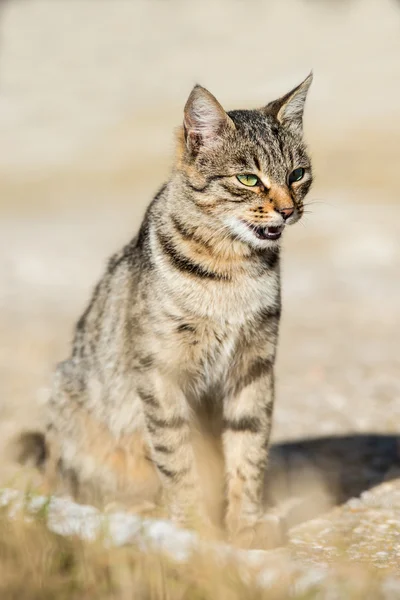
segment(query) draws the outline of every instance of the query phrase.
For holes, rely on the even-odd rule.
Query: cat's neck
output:
[[[203,208],[206,201],[206,195],[202,194],[203,205],[199,206],[198,193],[179,178],[172,178],[162,192],[154,211],[153,223],[158,243],[163,247],[165,252],[173,254],[179,262],[179,258],[198,266],[202,271],[210,273],[210,279],[233,280],[241,276],[258,276],[271,264],[276,262],[279,257],[279,247],[273,250],[260,251],[252,248],[233,234],[220,218],[212,219],[212,208],[209,212]]]

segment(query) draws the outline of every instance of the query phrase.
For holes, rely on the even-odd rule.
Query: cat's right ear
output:
[[[197,153],[202,146],[212,146],[220,140],[224,132],[229,129],[235,129],[234,123],[214,96],[206,89],[199,85],[196,85],[189,96],[184,109],[184,120],[183,124],[185,141],[188,148],[192,153]]]
[[[308,92],[313,79],[313,73],[311,72],[301,84],[296,87],[284,96],[277,100],[270,103],[262,109],[265,113],[273,115],[282,125],[292,129],[298,133],[302,134],[302,127],[304,107],[307,95]]]

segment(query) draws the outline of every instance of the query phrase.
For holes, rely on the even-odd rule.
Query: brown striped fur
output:
[[[312,182],[311,165],[302,137],[302,118],[305,99],[312,76],[281,99],[260,109],[226,112],[206,89],[196,85],[186,104],[183,127],[179,131],[177,157],[170,179],[150,204],[138,234],[123,250],[111,259],[86,311],[77,324],[71,357],[58,366],[48,407],[48,429],[46,436],[53,466],[62,475],[72,475],[76,492],[91,484],[110,498],[123,497],[134,504],[164,496],[173,517],[182,522],[193,516],[204,518],[209,485],[202,474],[203,440],[211,440],[214,448],[211,467],[225,468],[225,478],[214,472],[224,496],[226,525],[232,538],[256,526],[263,512],[263,487],[274,397],[274,365],[280,316],[279,240],[264,239],[267,226],[280,229],[299,220],[303,211],[303,200]],[[259,178],[256,187],[247,187],[236,178],[237,174],[254,174]],[[305,174],[299,182],[288,182],[289,173],[301,166]],[[263,227],[261,237],[256,234],[256,227]]]

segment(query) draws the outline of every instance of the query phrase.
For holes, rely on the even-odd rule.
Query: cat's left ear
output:
[[[287,94],[279,99],[268,104],[263,110],[265,112],[272,115],[284,126],[291,128],[299,133],[302,133],[302,125],[305,101],[311,84],[313,79],[313,73],[311,72],[303,82],[292,90]]]
[[[189,149],[195,153],[199,150],[201,146],[212,146],[221,139],[225,131],[235,129],[233,122],[216,98],[206,89],[197,84],[192,91],[186,103],[184,111],[184,134],[186,143]]]

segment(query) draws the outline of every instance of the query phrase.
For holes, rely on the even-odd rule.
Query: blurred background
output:
[[[245,1],[112,0],[3,0],[0,6],[0,440],[4,440],[21,427],[39,426],[54,364],[68,355],[72,330],[108,257],[136,232],[146,205],[167,176],[174,148],[173,129],[181,122],[183,106],[195,82],[210,88],[226,109],[258,107],[290,90],[314,69],[314,80],[306,106],[305,131],[314,161],[316,181],[309,197],[309,214],[285,235],[283,269],[284,308],[278,360],[277,401],[273,434],[275,442],[369,432],[394,435],[400,428],[400,213],[399,190],[400,128],[400,3],[393,0],[251,0]],[[3,460],[0,476],[9,477],[8,466]]]

